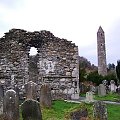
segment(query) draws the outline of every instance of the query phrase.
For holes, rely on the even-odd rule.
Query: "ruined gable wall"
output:
[[[0,39],[1,53],[0,51],[1,56],[0,61],[4,61],[5,62],[0,62],[0,76],[4,77],[0,77],[1,81],[2,79],[6,80],[5,76],[6,77],[8,77],[10,82],[11,82],[11,75],[14,75],[15,80],[16,80],[21,84],[27,82],[29,79],[29,73],[28,69],[29,59],[29,55],[30,47],[36,47],[38,51],[38,56],[39,60],[38,64],[39,78],[38,80],[41,81],[41,78],[44,78],[44,80],[48,80],[49,78],[53,80],[75,80],[78,82],[79,75],[78,62],[78,47],[74,44],[69,41],[55,37],[53,34],[48,31],[43,31],[37,32],[39,31],[32,32],[28,32],[24,30],[17,29],[13,29],[6,33],[4,37]],[[4,46],[6,47],[1,47]]]
[[[46,41],[42,46],[42,48],[38,48],[39,54],[39,62],[38,64],[39,68],[39,72],[40,76],[44,77],[44,80],[62,80],[74,80],[72,81],[76,80],[78,82],[79,75],[78,60],[78,47],[73,43],[70,42],[72,41],[68,41],[65,39],[56,38],[47,40]]]

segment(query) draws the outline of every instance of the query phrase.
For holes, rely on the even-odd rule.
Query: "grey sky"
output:
[[[82,56],[86,57],[88,60],[97,65],[97,38],[96,34],[100,24],[105,32],[106,41],[107,59],[107,63],[116,63],[117,60],[120,59],[119,53],[120,49],[119,44],[120,34],[119,36],[120,26],[120,15],[119,13],[120,9],[119,4],[120,6],[120,1],[118,0],[0,0],[0,36],[1,38],[4,34],[4,33],[9,31],[9,29],[16,28],[24,29],[28,31],[33,31],[48,30],[52,32],[55,36],[66,39],[72,41],[78,45],[79,49],[79,55]]]

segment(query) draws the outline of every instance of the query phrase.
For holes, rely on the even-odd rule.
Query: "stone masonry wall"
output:
[[[38,83],[41,82],[59,80],[63,81],[67,81],[71,80],[78,88],[79,81],[79,77],[78,48],[74,43],[70,43],[72,42],[65,39],[61,39],[57,37],[56,37],[51,33],[48,31],[42,30],[44,31],[37,32],[39,31],[32,32],[28,32],[24,30],[18,29],[12,29],[7,33],[5,33],[5,37],[4,35],[0,40],[0,81],[2,82],[7,86],[13,86],[18,83],[18,86],[22,86],[24,84],[29,81],[29,72],[28,68],[29,60],[29,52],[31,47],[33,47],[37,48],[38,52],[38,63],[37,63],[39,75],[38,79]]]

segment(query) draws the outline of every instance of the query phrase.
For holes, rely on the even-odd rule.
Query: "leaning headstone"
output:
[[[4,114],[3,113],[3,102],[4,90],[2,85],[0,85],[0,115]]]
[[[36,100],[28,99],[30,100],[25,100],[21,106],[22,116],[23,120],[42,120],[42,116],[39,102],[36,101]]]
[[[37,84],[31,81],[29,81],[29,82],[25,84],[25,89],[26,97],[25,95],[26,99],[32,99],[37,100]]]
[[[11,89],[7,91],[6,92],[4,97],[4,101],[3,108],[4,116],[5,120],[19,120],[19,105],[18,98],[15,91]]]
[[[98,101],[94,103],[93,108],[93,115],[94,119],[99,120],[108,120],[107,115],[108,117],[107,113],[107,109],[106,104],[102,101]]]
[[[51,89],[49,84],[46,83],[42,85],[40,91],[40,104],[44,107],[50,108],[52,104],[52,98],[51,93]]]
[[[98,95],[101,96],[105,96],[106,94],[106,89],[105,85],[101,84],[98,86]]]
[[[87,103],[94,102],[93,97],[93,93],[91,92],[86,92],[86,97],[85,102]]]
[[[71,117],[70,120],[87,120],[88,114],[88,113],[87,109],[80,109],[82,110],[78,110],[71,113],[70,116]]]

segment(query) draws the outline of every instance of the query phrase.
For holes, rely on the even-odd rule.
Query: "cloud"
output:
[[[23,6],[23,1],[25,0],[19,0],[21,1],[17,0],[0,0],[0,6],[5,8],[6,9],[17,9],[21,7],[22,4]]]
[[[30,31],[34,31],[47,30],[51,31],[54,35],[58,37],[67,39],[73,42],[78,46],[80,51],[80,55],[88,57],[93,63],[96,63],[96,53],[94,52],[96,49],[97,44],[96,43],[97,39],[97,35],[96,35],[98,27],[101,25],[103,28],[106,34],[106,41],[108,57],[108,62],[111,61],[109,62],[115,61],[110,57],[110,53],[109,51],[111,48],[113,42],[119,38],[119,34],[116,35],[112,33],[117,30],[119,29],[115,26],[115,21],[120,18],[120,14],[119,13],[120,9],[119,4],[119,0],[113,1],[115,0],[2,0],[0,3],[0,36],[2,36],[4,32],[8,32],[9,29],[16,28],[24,29]],[[117,48],[118,44],[115,43],[116,48],[113,49],[112,53],[113,59],[116,54],[116,50],[119,50],[118,46]],[[110,38],[110,44],[108,41]],[[114,27],[114,31],[110,30],[113,29]],[[118,36],[117,38],[115,37]]]

